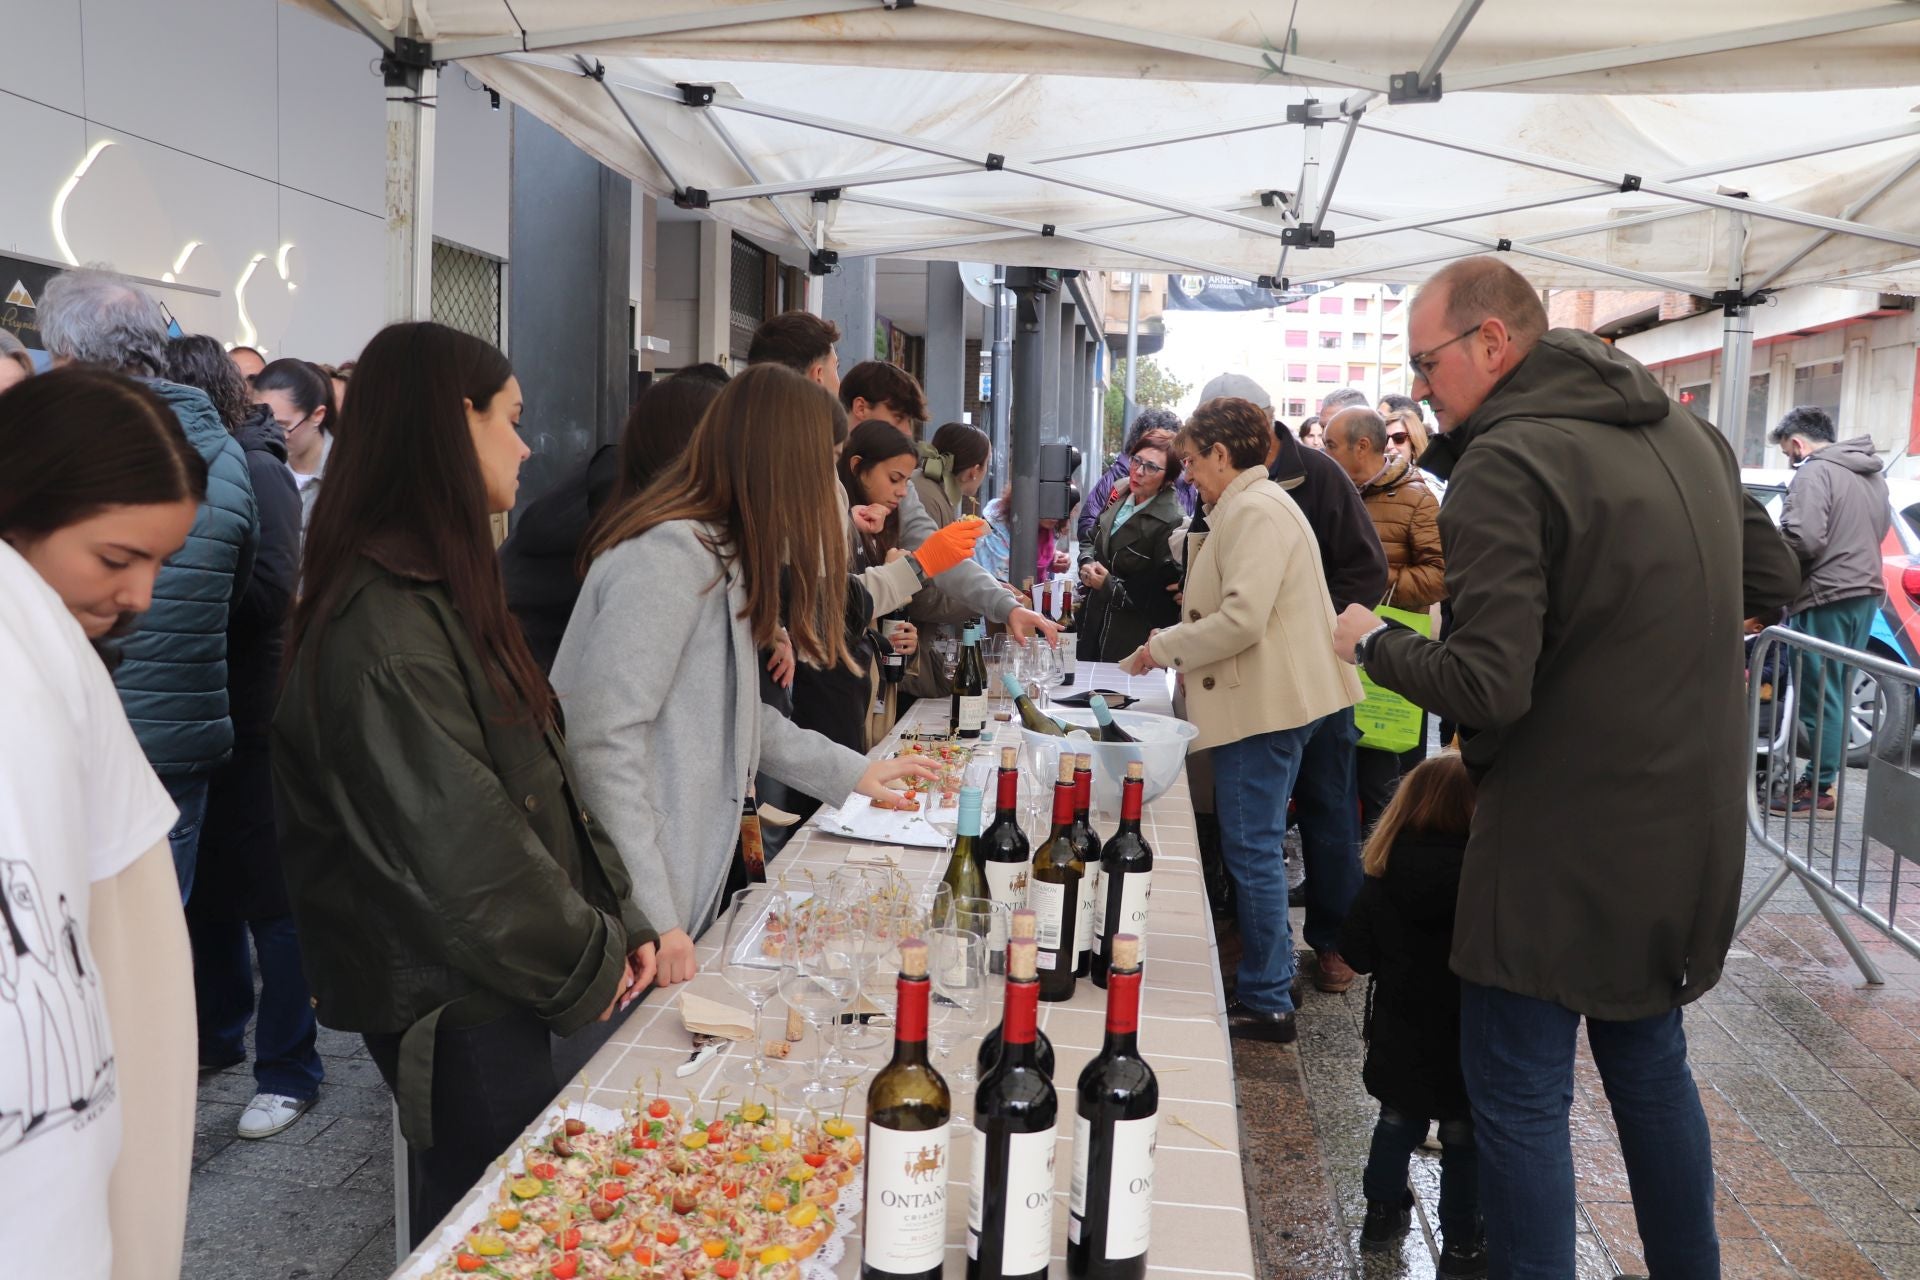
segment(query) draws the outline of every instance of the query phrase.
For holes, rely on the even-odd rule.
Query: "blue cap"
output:
[[[982,805],[983,800],[981,787],[967,786],[961,789],[958,802],[959,814],[958,819],[957,834],[963,836],[978,836],[981,831]]]
[[[1002,677],[1003,684],[1008,693],[1017,699],[1026,695],[1025,691],[1017,678],[1012,674],[1003,672]]]

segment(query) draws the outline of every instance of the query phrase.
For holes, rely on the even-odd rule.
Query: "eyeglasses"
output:
[[[1438,363],[1433,358],[1438,352],[1465,339],[1479,331],[1481,325],[1477,324],[1442,343],[1426,351],[1411,355],[1408,360],[1408,364],[1416,376],[1423,379],[1428,378],[1431,370]]]
[[[1163,473],[1166,469],[1159,464],[1136,458],[1131,461],[1131,469],[1150,475]]]
[[[1409,438],[1408,433],[1404,431],[1389,433],[1388,438],[1389,442],[1394,444],[1401,445],[1406,444]]]

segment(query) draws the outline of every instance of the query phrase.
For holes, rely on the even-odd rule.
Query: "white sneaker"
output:
[[[297,1119],[314,1105],[313,1099],[298,1099],[263,1092],[255,1095],[246,1108],[238,1123],[237,1132],[241,1139],[262,1139],[281,1133],[295,1123]]]

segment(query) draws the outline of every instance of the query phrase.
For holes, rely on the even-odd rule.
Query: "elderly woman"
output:
[[[1130,454],[1130,486],[1097,518],[1090,551],[1080,562],[1080,581],[1089,591],[1079,629],[1079,658],[1115,662],[1128,656],[1156,630],[1179,622],[1179,607],[1169,588],[1179,581],[1180,568],[1172,552],[1171,539],[1186,517],[1175,491],[1181,464],[1171,447],[1143,442]]]
[[[1181,673],[1188,718],[1200,728],[1194,749],[1210,749],[1224,861],[1235,882],[1243,950],[1228,1022],[1233,1035],[1285,1044],[1296,1037],[1291,987],[1295,969],[1282,847],[1287,803],[1305,746],[1323,718],[1358,703],[1362,690],[1351,669],[1312,650],[1333,629],[1334,616],[1314,535],[1303,513],[1264,469],[1272,428],[1268,412],[1243,399],[1221,398],[1202,403],[1175,440],[1175,451],[1206,507],[1210,530],[1199,546],[1188,546],[1182,622],[1153,636],[1121,665],[1132,675],[1163,666]]]

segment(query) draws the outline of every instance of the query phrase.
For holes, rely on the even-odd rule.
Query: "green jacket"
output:
[[[1420,463],[1451,479],[1439,518],[1454,622],[1444,642],[1396,629],[1377,638],[1366,668],[1372,680],[1463,726],[1463,757],[1478,780],[1478,799],[1462,873],[1450,963],[1459,977],[1612,1021],[1651,1017],[1697,998],[1719,979],[1733,932],[1745,864],[1747,788],[1752,785],[1752,741],[1746,729],[1742,619],[1792,600],[1800,582],[1795,560],[1763,511],[1743,494],[1737,461],[1720,432],[1668,398],[1656,380],[1630,356],[1587,333],[1552,329],[1473,413],[1429,446]]]
[[[493,688],[443,583],[391,556],[362,560],[322,625],[305,638],[290,669],[272,725],[273,775],[286,880],[318,1019],[329,1027],[356,1032],[403,1033],[399,1090],[403,1129],[418,1146],[431,1146],[428,1102],[434,1028],[478,1025],[516,1009],[531,1010],[562,1036],[597,1019],[615,995],[626,955],[657,935],[631,901],[629,876],[615,847],[579,802],[561,735],[512,720]]]

